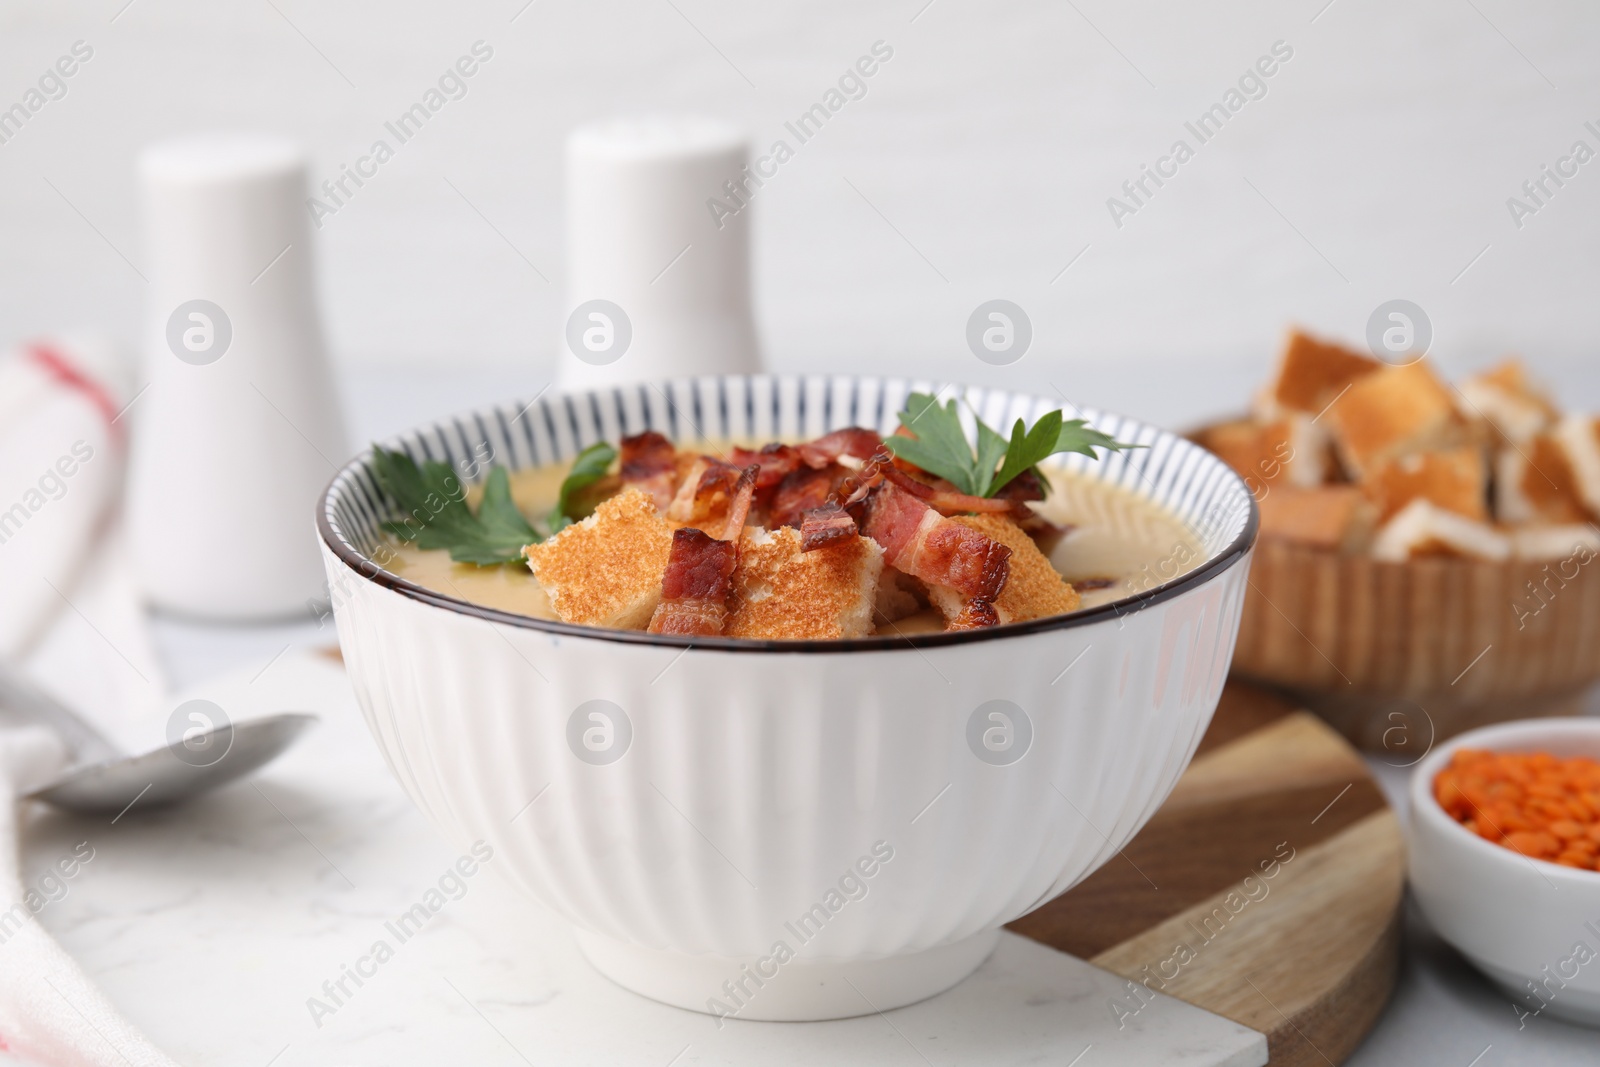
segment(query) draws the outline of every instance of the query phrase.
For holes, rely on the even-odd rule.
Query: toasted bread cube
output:
[[[1559,422],[1552,434],[1555,443],[1564,455],[1571,468],[1579,498],[1590,515],[1600,517],[1600,420],[1587,416],[1569,415]]]
[[[1491,441],[1497,437],[1518,445],[1528,442],[1551,426],[1559,414],[1553,403],[1530,380],[1521,361],[1513,358],[1463,381],[1459,388],[1463,413],[1471,419],[1483,420],[1492,430]]]
[[[1522,559],[1543,560],[1562,560],[1575,557],[1580,564],[1600,553],[1600,532],[1593,524],[1579,523],[1560,525],[1533,525],[1514,528],[1510,532],[1515,556]]]
[[[1318,424],[1314,418],[1292,412],[1279,422],[1267,427],[1267,433],[1276,450],[1280,441],[1288,447],[1288,458],[1284,460],[1286,483],[1293,486],[1309,488],[1321,485],[1331,477],[1335,468],[1331,447],[1331,438],[1326,428]]]
[[[1316,416],[1343,391],[1358,379],[1380,371],[1385,364],[1366,355],[1315,339],[1299,331],[1292,331],[1288,337],[1280,361],[1277,376],[1265,395],[1262,413],[1271,419],[1281,411],[1293,411]]]
[[[1242,477],[1259,479],[1258,465],[1261,460],[1261,425],[1254,420],[1244,419],[1219,424],[1209,427],[1199,434],[1199,444],[1217,455]]]
[[[1389,367],[1356,380],[1344,395],[1330,405],[1325,416],[1342,459],[1356,477],[1363,477],[1387,461],[1407,452],[1456,444],[1465,435],[1464,422],[1457,414],[1452,394],[1422,360],[1407,365]]]
[[[1324,430],[1303,414],[1291,413],[1267,423],[1242,420],[1211,427],[1200,435],[1200,444],[1215,453],[1244,478],[1253,492],[1277,483],[1308,487],[1322,484],[1332,471],[1328,437]]]
[[[1011,549],[1008,578],[994,606],[1002,623],[1022,621],[1075,611],[1080,605],[1080,595],[1054,568],[1029,535],[1010,518],[1000,515],[987,514],[952,517],[952,521],[975,530]],[[950,587],[929,585],[929,599],[947,621],[955,619],[966,605],[967,597]]]
[[[1501,450],[1495,460],[1495,511],[1497,520],[1507,523],[1537,522],[1559,524],[1581,523],[1588,519],[1579,491],[1576,474],[1565,451],[1550,434],[1539,434],[1528,442]]]
[[[1356,552],[1362,550],[1370,538],[1376,517],[1376,509],[1359,488],[1348,485],[1331,485],[1307,489],[1288,487],[1275,489],[1259,500],[1261,537],[1292,541],[1332,551]]]
[[[1477,445],[1466,445],[1458,448],[1406,454],[1387,461],[1369,474],[1362,487],[1378,509],[1379,521],[1385,521],[1414,500],[1423,499],[1468,518],[1480,521],[1488,520],[1487,495],[1488,466],[1482,450]]]
[[[723,629],[724,636],[767,639],[833,639],[859,637],[872,633],[874,604],[884,564],[882,548],[870,538],[856,537],[807,552],[801,550],[801,533],[791,526],[772,530],[748,527],[741,536],[739,560],[733,575],[733,591]]]
[[[1511,538],[1485,523],[1469,519],[1419,498],[1411,502],[1380,528],[1374,540],[1371,554],[1375,559],[1396,562],[1425,556],[1454,556],[1502,562],[1511,556],[1512,547]]]
[[[566,622],[624,629],[645,629],[661,597],[662,582],[672,543],[672,532],[648,495],[632,486],[599,504],[593,514],[544,542],[523,549],[531,570],[546,594],[557,617]]]

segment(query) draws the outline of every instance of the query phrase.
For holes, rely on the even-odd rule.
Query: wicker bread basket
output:
[[[1600,678],[1600,563],[1587,547],[1553,561],[1512,560],[1500,563],[1440,557],[1389,563],[1264,537],[1256,548],[1233,671],[1289,691],[1360,746],[1389,754],[1398,763],[1421,757],[1435,741],[1492,721],[1578,712],[1585,691]]]

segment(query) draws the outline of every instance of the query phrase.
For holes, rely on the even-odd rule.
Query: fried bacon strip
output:
[[[1049,555],[1064,536],[1070,531],[1071,527],[1054,523],[1045,518],[1041,513],[1027,506],[1028,502],[1045,500],[1045,488],[1034,470],[1027,470],[1005,485],[997,494],[997,498],[1010,502],[1013,506],[1012,517],[1023,530],[1030,535],[1042,552]]]
[[[689,469],[677,493],[665,511],[669,522],[703,530],[720,539],[735,539],[748,518],[759,468],[753,464],[743,468],[708,457],[700,457]],[[732,530],[731,535],[723,536],[724,526]]]
[[[947,482],[929,484],[912,477],[895,464],[885,464],[880,468],[884,478],[922,500],[929,506],[945,515],[969,513],[992,513],[1013,512],[1016,506],[1007,499],[980,497],[959,492]]]
[[[834,500],[835,489],[848,473],[842,466],[831,465],[821,468],[803,467],[787,475],[774,492],[769,505],[768,523],[772,528],[801,525],[806,512],[826,505]]]
[[[947,621],[946,630],[951,631],[978,629],[995,626],[1000,623],[999,614],[992,602],[975,597],[967,602],[955,618]]]
[[[838,489],[838,500],[847,507],[860,503],[874,487],[885,482],[891,483],[942,514],[985,513],[1001,513],[1013,511],[1016,505],[1011,501],[999,498],[987,498],[961,493],[942,479],[933,484],[916,479],[902,469],[897,460],[887,449],[880,449],[857,471],[852,473]]]
[[[715,460],[702,456],[694,459],[693,463],[684,471],[675,494],[665,510],[665,516],[669,522],[686,523],[693,515],[695,498],[699,490],[700,482]]]
[[[672,502],[677,489],[677,454],[674,445],[660,433],[651,431],[621,439],[620,446],[620,475],[624,485],[636,486],[650,496],[659,511],[665,512]]]
[[[796,450],[805,464],[815,469],[824,468],[836,462],[842,455],[861,460],[869,460],[882,449],[882,438],[873,431],[860,427],[848,427],[830,433],[814,441],[796,446]]]
[[[794,446],[771,442],[758,451],[735,447],[730,450],[730,461],[741,468],[753,464],[761,467],[756,484],[758,496],[777,486],[789,475],[802,468],[825,469],[835,464],[842,455],[864,460],[874,456],[881,446],[881,438],[871,431],[858,426],[835,431],[813,441]]]
[[[759,469],[752,466],[741,470],[733,485],[729,490],[729,504],[725,515],[724,528],[718,539],[737,543],[749,517],[753,501],[754,483]]]
[[[756,483],[757,507],[775,506],[777,518],[769,517],[771,526],[800,525],[802,512],[827,502],[828,496],[820,490],[825,480],[810,475],[817,471],[827,471],[829,487],[843,476],[844,470],[837,462],[843,455],[865,460],[876,454],[881,447],[881,439],[871,430],[849,426],[797,447],[773,442],[756,451],[736,447],[730,450],[730,460],[740,468],[753,464],[760,468]]]
[[[777,487],[785,477],[800,467],[802,460],[799,450],[793,446],[772,442],[756,452],[737,447],[731,448],[729,459],[733,464],[742,468],[755,464],[760,469],[755,482],[757,497],[763,497],[766,492]]]
[[[1013,502],[1019,506],[1029,502],[1045,500],[1045,490],[1042,482],[1033,469],[1027,469],[1015,477],[996,493],[997,498]],[[1021,515],[1020,507],[1017,515]]]
[[[676,508],[684,517],[685,526],[675,531],[663,579],[662,597],[649,623],[649,632],[684,635],[714,635],[722,633],[738,555],[738,543],[751,508],[759,467],[753,464],[742,468],[703,457],[693,468],[668,512],[671,519]]]
[[[854,519],[838,503],[829,503],[805,512],[800,523],[802,552],[807,552],[846,541],[859,536],[859,530]]]
[[[906,473],[880,441],[878,448],[857,471],[851,472],[837,482],[826,502],[859,512],[865,502],[893,487],[894,510],[910,515],[915,512],[919,523],[926,513],[945,515],[971,513],[1015,513],[1019,508],[1031,515],[1021,499],[987,498],[961,493],[941,479],[931,484]],[[804,531],[804,514],[821,505],[821,478],[804,479],[805,471],[789,476],[774,499],[773,514],[787,520],[798,514]],[[826,527],[834,538],[849,534],[839,517],[829,514]],[[1009,557],[1009,550],[969,530],[964,534],[951,533],[946,536],[969,540],[972,535]],[[813,525],[819,536],[814,545],[826,543],[820,539],[823,524],[820,518]],[[918,577],[936,584],[954,584],[918,573]],[[976,612],[973,625],[981,625],[987,614]],[[894,562],[891,555],[890,564],[909,573],[917,574]],[[1023,498],[1030,487],[1025,485],[1015,495]],[[968,593],[973,599],[985,599],[978,593]],[[1042,495],[1036,482],[1030,489]],[[869,528],[869,535],[883,543]],[[952,530],[965,529],[947,523]],[[906,501],[918,505],[915,510]]]
[[[1010,549],[973,529],[948,520],[919,498],[889,480],[872,489],[864,498],[864,532],[883,547],[886,563],[925,582],[955,589],[970,601],[957,618],[950,623],[952,628],[970,628],[997,624],[999,620],[992,606],[1009,577]]]
[[[871,491],[883,482],[885,470],[894,465],[894,456],[885,448],[875,453],[857,470],[848,474],[836,487],[834,499],[847,509],[854,509],[863,502]]]
[[[737,541],[716,539],[697,529],[683,528],[675,531],[663,580],[662,599],[652,616],[649,627],[651,633],[697,636],[721,634],[726,616],[727,601],[738,556]]]

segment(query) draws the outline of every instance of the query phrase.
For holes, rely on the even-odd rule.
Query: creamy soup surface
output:
[[[1152,588],[1197,567],[1205,557],[1199,538],[1181,520],[1158,505],[1126,489],[1065,472],[1048,471],[1051,490],[1047,500],[1035,505],[1049,521],[1072,527],[1049,555],[1053,567],[1079,590],[1082,610]],[[526,567],[517,565],[485,567],[452,562],[446,550],[421,550],[410,544],[391,542],[386,569],[428,589],[487,607],[540,618],[555,618],[547,598]],[[526,516],[546,516],[553,506],[569,465],[563,464],[510,472],[512,497]],[[910,634],[943,631],[943,619],[931,609],[881,628],[880,633]],[[469,503],[476,509],[477,488],[469,491]],[[705,448],[712,455],[722,449]]]

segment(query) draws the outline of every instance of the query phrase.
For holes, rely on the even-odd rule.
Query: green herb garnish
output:
[[[953,484],[961,492],[972,496],[992,497],[1022,473],[1036,469],[1038,463],[1055,453],[1078,453],[1095,457],[1095,447],[1115,451],[1142,446],[1120,442],[1088,426],[1085,419],[1064,420],[1060,410],[1046,414],[1029,430],[1021,419],[1016,420],[1009,441],[978,418],[976,451],[968,441],[959,419],[957,401],[953,399],[941,408],[935,396],[913,392],[898,417],[901,424],[917,437],[891,436],[884,442],[895,455]],[[1049,484],[1041,477],[1041,485]]]
[[[385,530],[404,541],[413,542],[421,549],[447,549],[453,561],[486,566],[521,561],[523,546],[542,540],[539,534],[526,520],[511,498],[507,469],[492,466],[485,482],[483,496],[476,515],[467,507],[464,484],[448,464],[430,460],[420,467],[404,452],[386,450],[374,445],[374,467],[382,487],[393,497],[406,519],[382,523]]]
[[[583,516],[572,511],[571,496],[603,478],[618,455],[617,450],[607,442],[601,441],[582,450],[575,459],[571,469],[561,485],[557,504],[549,516],[548,524],[553,535]]]

